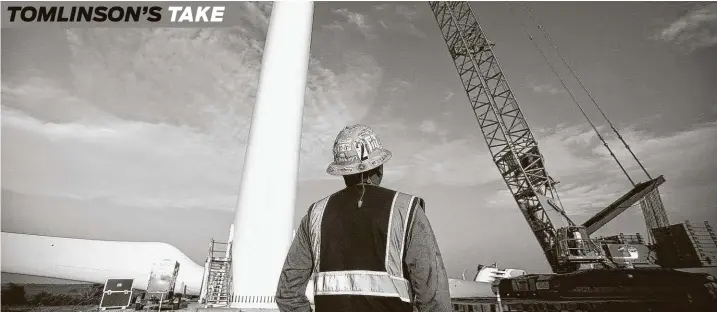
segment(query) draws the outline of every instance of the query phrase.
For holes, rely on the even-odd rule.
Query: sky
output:
[[[90,239],[169,242],[199,263],[203,263],[209,239],[224,240],[233,219],[271,4],[246,2],[241,13],[244,24],[234,28],[194,29],[2,29],[2,231]],[[305,105],[295,223],[299,221],[311,203],[343,187],[343,181],[325,174],[336,134],[347,125],[360,123],[372,126],[394,156],[386,166],[385,186],[422,197],[450,276],[455,277],[481,263],[499,262],[500,266],[545,273],[549,267],[489,155],[486,145],[432,14],[426,3],[316,2]],[[686,220],[717,223],[717,87],[717,3],[640,2],[528,3],[533,13],[590,92],[652,176],[664,175],[667,181],[660,190],[671,224]],[[529,124],[535,134],[568,214],[579,224],[629,190],[630,185],[504,2],[479,2],[472,5]],[[636,182],[647,178],[632,159],[518,3],[511,4]],[[644,232],[646,227],[636,206],[605,226],[597,235]]]

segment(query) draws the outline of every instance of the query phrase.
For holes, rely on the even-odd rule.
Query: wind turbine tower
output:
[[[304,99],[307,77],[313,15],[313,2],[277,1],[273,5],[265,46],[256,100],[253,113],[234,225],[232,248],[232,289],[231,308],[276,309],[275,297],[276,287],[286,254],[291,242],[294,217]]]

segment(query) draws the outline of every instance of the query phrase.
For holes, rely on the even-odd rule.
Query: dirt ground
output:
[[[95,312],[100,311],[98,305],[92,305],[88,306],[63,306],[41,307],[3,307],[3,312]],[[176,310],[171,310],[163,308],[162,311],[189,312],[194,312],[197,307],[200,306],[196,303],[190,303],[187,307],[182,309]],[[133,309],[114,309],[105,311],[109,312],[125,312],[136,311]]]
[[[98,305],[92,305],[90,306],[59,306],[37,307],[3,307],[3,312],[83,312],[98,311]]]
[[[91,305],[87,306],[65,306],[43,307],[3,307],[2,312],[96,312],[100,311],[98,305]],[[162,311],[187,312],[195,312],[197,308],[202,307],[198,302],[190,302],[187,307],[177,310],[171,310],[163,308]],[[114,309],[105,311],[109,312],[131,312],[136,311],[133,309]],[[245,310],[243,309],[239,311],[245,311],[250,312],[257,311],[266,312],[275,310],[261,310],[251,309]],[[146,309],[141,311],[147,311]]]

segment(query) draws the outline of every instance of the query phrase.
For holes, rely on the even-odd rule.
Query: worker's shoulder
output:
[[[391,192],[392,197],[393,196],[402,196],[407,199],[411,200],[413,203],[418,204],[422,206],[425,206],[425,202],[423,198],[419,196],[409,193],[402,191],[390,189],[382,187],[378,187],[376,188],[381,189],[387,192]]]
[[[345,192],[346,189],[342,189],[331,194],[323,197],[315,201],[310,205],[310,209],[320,203],[326,204],[331,197],[335,197],[339,195],[343,192]]]
[[[366,191],[374,193],[382,193],[390,197],[400,196],[404,196],[409,198],[413,201],[423,206],[425,203],[424,198],[405,192],[388,188],[381,186],[373,185],[365,189]],[[320,203],[328,203],[329,199],[333,197],[342,196],[348,189],[342,189],[331,194],[327,196],[321,198],[312,203],[311,206],[312,207]]]

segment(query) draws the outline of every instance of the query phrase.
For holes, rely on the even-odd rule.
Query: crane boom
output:
[[[557,195],[553,182],[545,169],[543,156],[496,58],[492,50],[492,43],[487,40],[468,2],[454,2],[428,1],[438,24],[491,154],[492,158],[541,247],[550,265],[554,269],[559,266],[553,250],[556,240],[556,230],[545,209],[556,209],[566,217],[562,209],[554,201]]]

